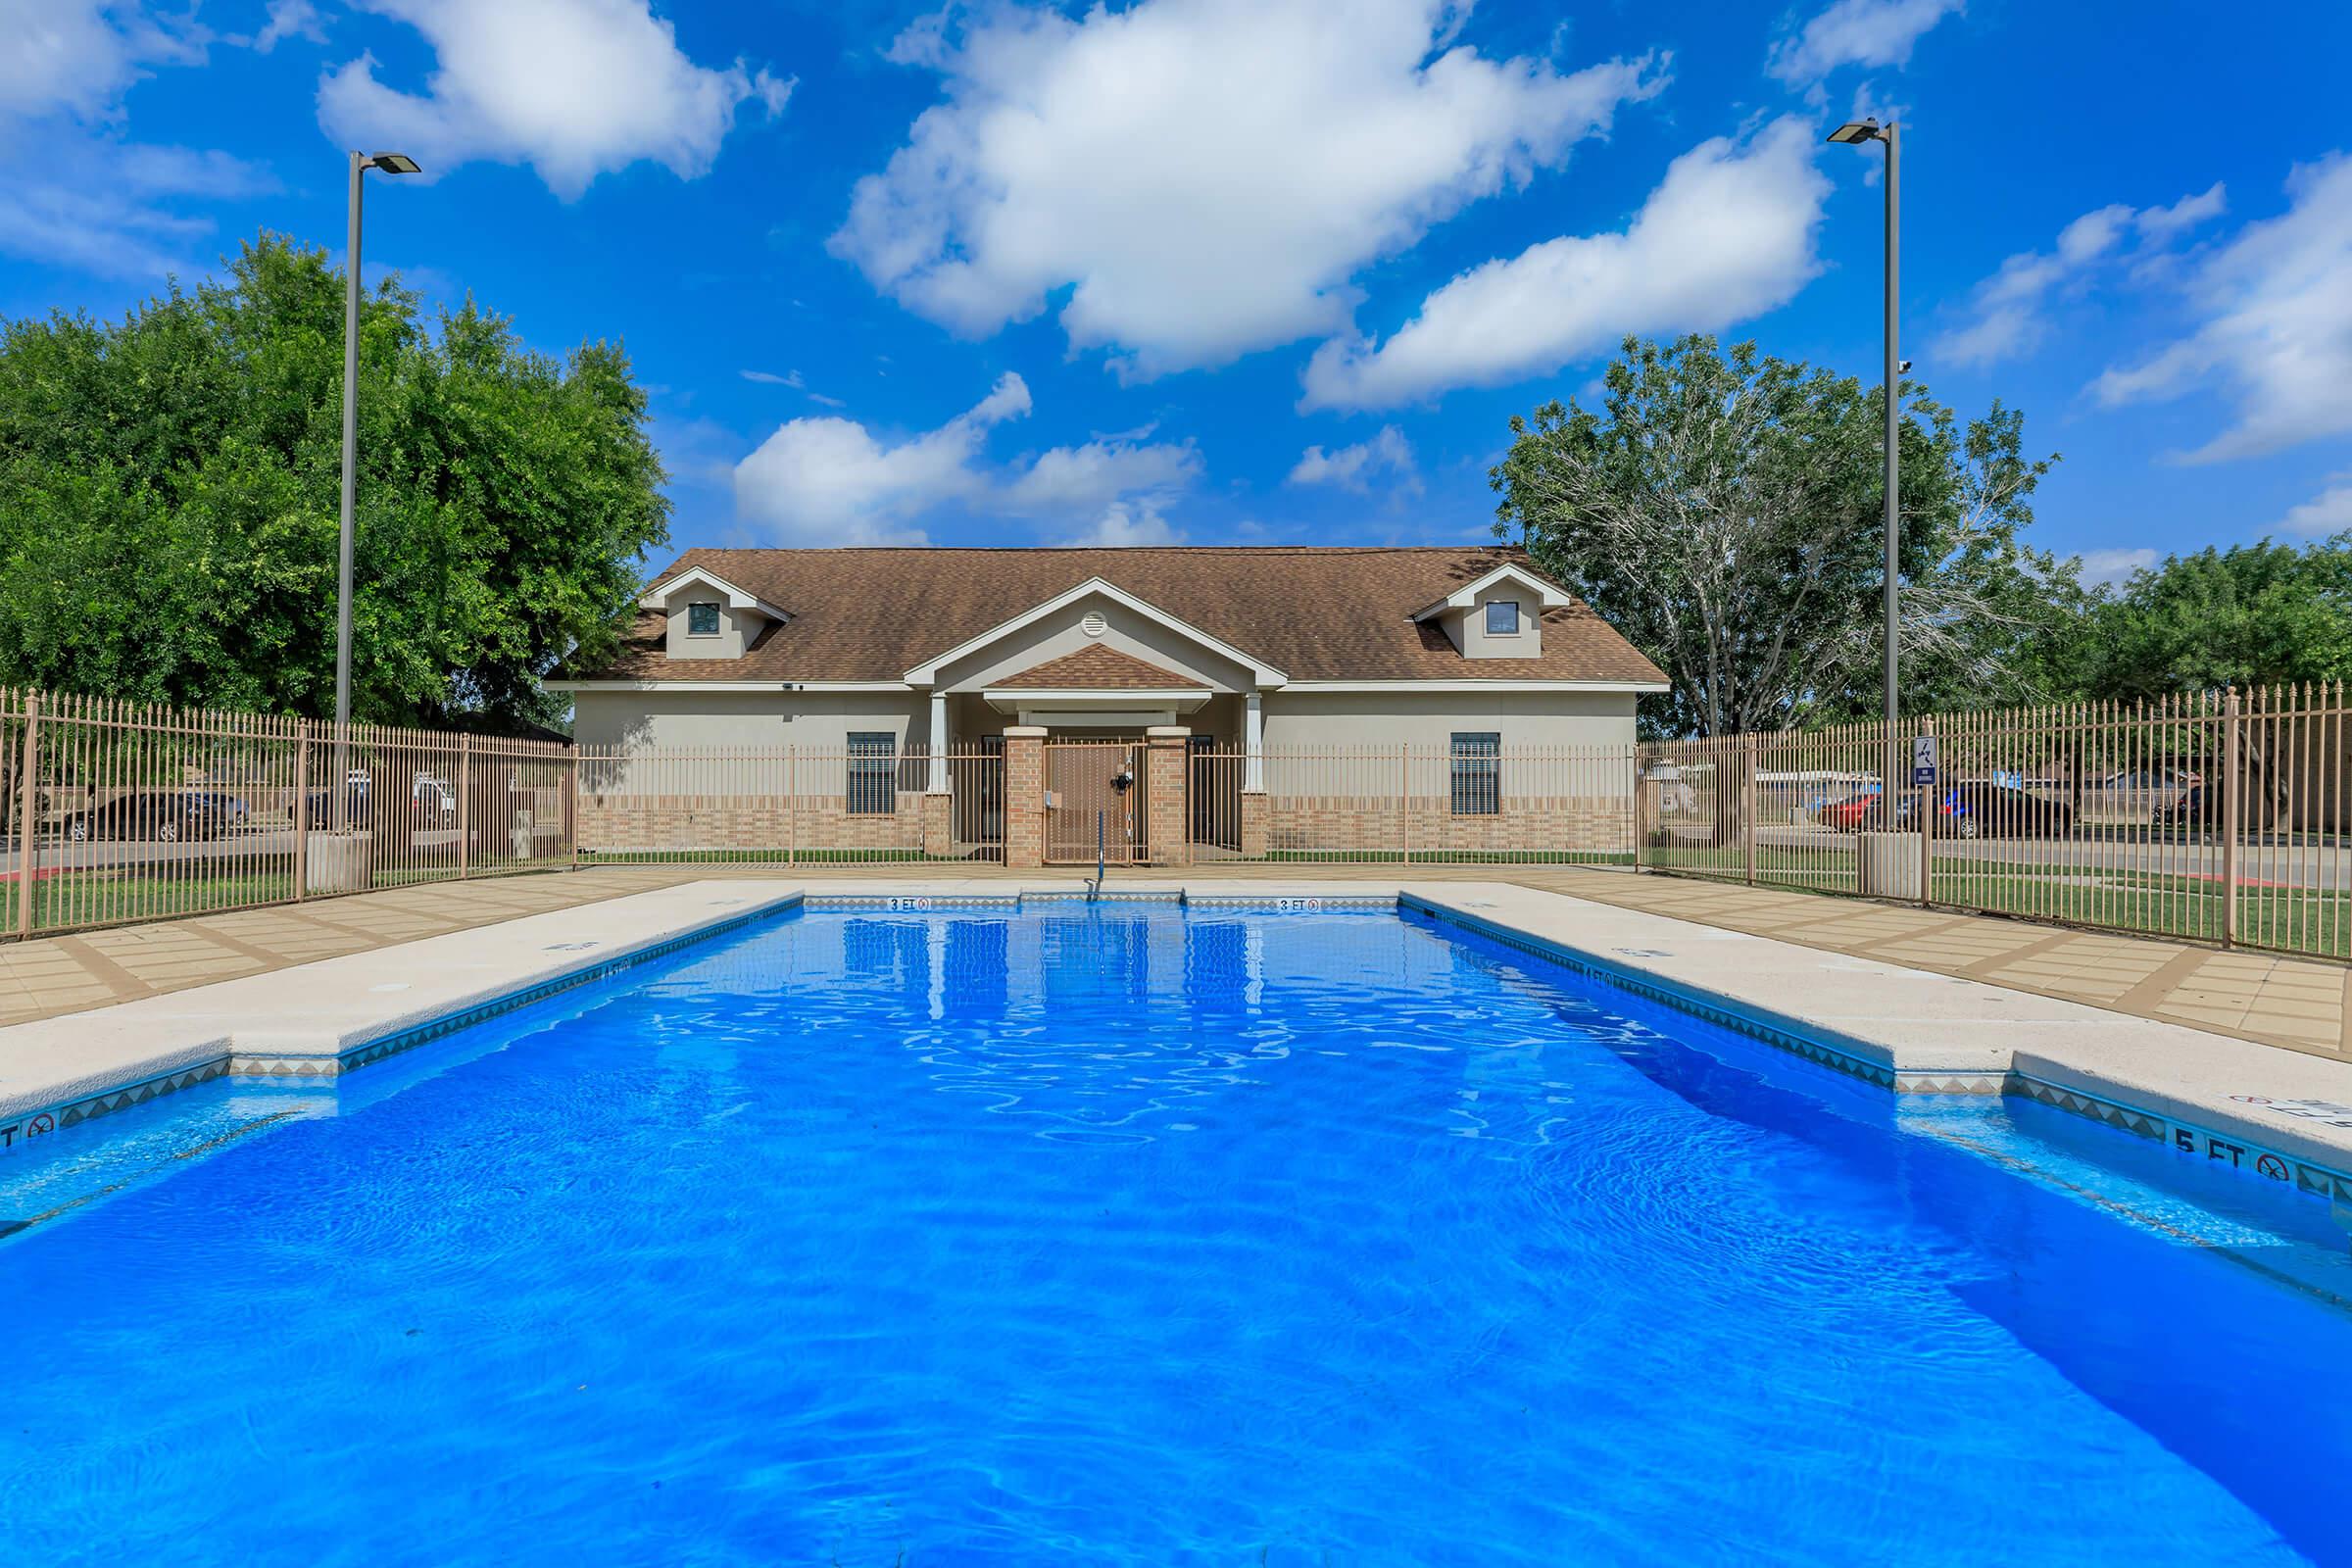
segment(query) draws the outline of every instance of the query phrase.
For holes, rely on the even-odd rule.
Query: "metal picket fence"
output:
[[[2352,747],[2344,686],[2331,684],[2206,694],[2146,704],[2086,704],[1926,716],[1890,735],[1879,724],[1669,742],[1641,748],[1642,869],[1817,891],[1858,892],[1946,907],[2338,958],[2352,956],[2352,842],[2346,796]],[[1922,738],[1933,742],[1934,782],[1915,785],[1912,765]]]
[[[1471,735],[1446,746],[1239,749],[1199,737],[1164,770],[1137,745],[1119,754],[1141,784],[1120,802],[1121,860],[1166,866],[1221,864],[1600,865],[1904,902],[2341,959],[2352,956],[2352,710],[2341,683],[2169,699],[1930,715],[1889,731],[1876,724],[1621,746],[1528,748]],[[0,687],[0,936],[28,936],[388,887],[595,862],[1004,862],[1017,836],[1031,864],[1093,856],[1088,798],[1063,775],[1103,749],[1061,746],[1061,764],[1009,766],[1004,739],[986,736],[935,758],[881,734],[838,748],[598,748],[378,726],[332,727],[288,717],[159,708]],[[1913,783],[1914,751],[1934,748],[1934,782]]]
[[[555,743],[360,724],[338,738],[331,725],[267,715],[163,708],[0,687],[0,931],[20,937],[301,900],[313,896],[567,865],[573,858],[570,751]]]

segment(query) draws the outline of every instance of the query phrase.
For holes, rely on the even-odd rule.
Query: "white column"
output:
[[[930,757],[927,790],[933,794],[945,794],[950,792],[948,755],[948,712],[947,694],[935,685],[930,694],[929,749]]]
[[[1245,743],[1246,761],[1243,788],[1246,793],[1260,793],[1264,791],[1262,695],[1253,688],[1247,695],[1247,713]]]

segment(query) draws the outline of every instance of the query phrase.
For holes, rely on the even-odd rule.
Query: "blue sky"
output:
[[[340,249],[345,146],[411,151],[429,176],[370,183],[367,256],[439,301],[472,293],[545,350],[618,336],[652,391],[681,543],[1419,542],[1483,537],[1509,416],[1592,385],[1619,335],[1703,329],[1875,379],[1881,246],[1878,155],[1820,143],[1849,113],[1893,112],[1905,122],[1905,352],[1937,396],[1972,414],[1997,397],[2026,409],[2030,443],[2066,457],[2039,496],[2036,540],[2109,572],[2158,552],[2352,526],[2352,124],[2339,110],[2352,5],[1817,0],[1783,5],[1446,5],[1438,0],[1150,0],[1101,7],[826,0],[0,0],[0,314],[120,313],[174,273],[191,280],[262,226]]]

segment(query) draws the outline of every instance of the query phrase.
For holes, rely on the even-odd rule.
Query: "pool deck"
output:
[[[1204,866],[1170,872],[1113,870],[1113,887],[1212,882],[1502,882],[1967,979],[2352,1062],[2352,965],[1887,905],[1856,899],[1570,866]],[[709,878],[785,882],[939,880],[922,866],[824,867],[711,865],[614,867],[437,884],[0,945],[0,1025],[32,1021]],[[955,867],[952,878],[1037,885],[1054,878],[983,866]]]
[[[1949,1093],[2023,1093],[2149,1138],[2352,1202],[2352,1066],[2340,1040],[2261,1040],[2248,1007],[2229,1033],[2179,993],[2212,964],[2246,956],[1829,899],[1571,868],[1359,868],[1346,877],[1135,872],[1112,878],[1108,892],[1273,898],[1389,897],[1579,966],[1892,1089]],[[330,1077],[455,1027],[494,1004],[553,990],[807,896],[985,898],[1084,891],[1076,879],[1028,873],[944,874],[905,865],[867,869],[623,868],[413,889],[20,945],[26,1001],[54,999],[47,1013],[0,1028],[0,1129],[53,1131],[221,1073]],[[83,983],[39,985],[39,964],[73,963]],[[2327,976],[2340,1009],[2346,971],[2307,964]]]

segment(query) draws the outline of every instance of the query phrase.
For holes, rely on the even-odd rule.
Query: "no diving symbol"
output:
[[[2276,1180],[2284,1181],[2288,1179],[2289,1173],[2286,1162],[2278,1154],[2265,1152],[2259,1155],[2256,1161],[2256,1168],[2259,1173]]]
[[[54,1130],[55,1124],[51,1114],[44,1112],[34,1117],[26,1124],[24,1134],[27,1138],[46,1134]]]

